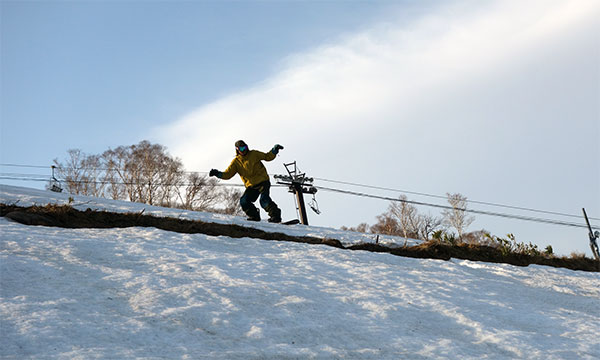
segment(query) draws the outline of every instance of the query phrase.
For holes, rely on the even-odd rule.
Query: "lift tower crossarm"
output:
[[[277,184],[289,186],[289,191],[295,194],[300,214],[300,222],[305,225],[308,225],[308,219],[303,194],[315,194],[318,190],[312,185],[314,180],[315,179],[306,177],[306,173],[299,173],[295,160],[293,163],[284,164],[289,175],[273,175],[277,182]]]

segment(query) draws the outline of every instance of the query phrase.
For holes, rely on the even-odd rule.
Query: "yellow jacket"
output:
[[[271,161],[277,156],[271,151],[265,153],[255,150],[250,150],[245,156],[240,154],[235,157],[229,166],[222,174],[221,178],[225,180],[231,179],[236,173],[239,174],[246,187],[254,186],[269,180],[269,176],[265,167],[261,162],[262,160]]]

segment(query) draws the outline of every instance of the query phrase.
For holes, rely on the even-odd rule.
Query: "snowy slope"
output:
[[[0,358],[129,359],[286,359],[290,358],[347,359],[454,359],[477,358],[504,359],[600,359],[600,282],[598,274],[539,266],[521,267],[465,261],[420,260],[366,252],[342,250],[326,246],[174,233],[148,228],[108,229],[71,229],[28,227],[0,218]],[[54,194],[0,186],[0,202],[19,201],[19,205],[65,201]],[[84,207],[136,212],[141,205],[88,199]],[[339,230],[297,227],[285,230],[333,237]],[[238,219],[187,212],[186,217],[207,217],[233,222]],[[172,210],[155,208],[152,213],[167,213]],[[357,234],[341,234],[352,241]],[[270,224],[256,224],[262,227],[284,227]]]
[[[87,196],[72,195],[64,193],[58,193],[30,188],[18,187],[0,184],[0,203],[13,204],[24,207],[36,205],[57,204],[63,205],[68,204],[79,210],[85,210],[89,208],[93,210],[104,210],[115,212],[142,213],[159,217],[169,217],[225,224],[235,224],[247,227],[253,227],[266,231],[283,233],[295,236],[305,236],[324,237],[337,239],[346,245],[364,242],[375,242],[374,235],[355,232],[344,231],[336,229],[302,225],[286,226],[268,223],[265,219],[261,222],[250,222],[241,217],[160,207],[139,203],[112,200]],[[387,246],[394,246],[413,245],[421,241],[394,236],[382,235],[379,239],[380,243]]]

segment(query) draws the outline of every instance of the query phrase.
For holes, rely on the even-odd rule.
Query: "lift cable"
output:
[[[367,188],[371,189],[388,191],[422,196],[441,199],[447,199],[447,196],[437,195],[419,192],[410,191],[391,188],[363,184],[320,178],[314,178],[317,180],[334,183]],[[466,199],[468,203],[491,206],[507,208],[509,209],[526,211],[568,217],[577,218],[581,218],[581,215],[576,215],[557,212],[509,205]],[[596,218],[590,217],[590,219],[600,220],[600,218]]]
[[[479,210],[467,209],[459,209],[462,211],[477,214],[485,215],[536,222],[557,225],[581,228],[587,228],[587,224],[582,224],[564,221],[547,219],[542,218],[518,215]],[[339,189],[317,186],[317,189],[327,191],[350,195],[397,202],[401,202],[411,204],[450,210],[456,210],[452,206],[442,205],[416,201],[407,200],[403,200],[396,198],[389,197],[370,194],[351,191]]]
[[[350,182],[323,178],[315,178],[313,179],[321,181],[340,184],[394,192],[423,196],[440,199],[447,199],[447,196],[437,195],[378,186]],[[468,203],[490,206],[501,207],[509,209],[533,212],[552,215],[576,218],[580,218],[580,216],[576,215],[516,206],[466,199]],[[48,181],[48,178],[39,178],[45,176],[41,174],[0,173],[0,180],[42,181]],[[13,167],[48,169],[49,166],[0,163],[0,166]],[[325,187],[316,187],[324,190],[355,195],[361,193],[337,189],[333,189],[329,190]],[[386,200],[397,201],[400,199],[374,195],[368,195],[371,197],[375,197]],[[107,182],[85,180],[80,180],[79,183],[87,183],[106,184]],[[217,184],[221,186],[241,187],[241,184]],[[183,172],[188,173],[207,174],[206,172],[190,171]],[[134,183],[116,182],[121,185],[137,185]],[[599,218],[589,217],[592,220],[600,220]],[[184,183],[180,186],[187,186],[192,184]],[[171,184],[156,184],[165,186]],[[504,214],[508,216],[520,216],[514,215]],[[409,203],[415,203],[417,202],[406,201]],[[273,187],[280,187],[274,184]],[[108,170],[106,169],[96,169],[99,170]],[[525,215],[520,217],[527,218]],[[66,181],[64,178],[60,181]]]

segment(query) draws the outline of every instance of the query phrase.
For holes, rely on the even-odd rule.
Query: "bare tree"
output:
[[[113,150],[111,148],[103,154],[108,171],[106,175],[110,177],[111,196],[131,201],[136,201],[136,195],[135,172],[131,172],[128,168],[132,158],[132,150],[130,146],[121,146]]]
[[[105,167],[102,156],[96,155],[88,155],[77,149],[71,149],[67,151],[68,155],[67,159],[64,163],[60,163],[57,158],[54,161],[58,176],[62,178],[67,188],[68,192],[73,194],[88,195],[99,197],[103,197],[105,187],[107,183],[105,176]]]
[[[398,201],[391,203],[388,209],[389,214],[396,219],[401,229],[402,236],[406,238],[411,237],[418,237],[420,221],[416,207],[409,203],[406,195],[401,195]]]
[[[443,228],[444,220],[440,217],[436,217],[430,214],[424,215],[419,214],[415,206],[409,203],[406,196],[401,196],[398,201],[391,202],[386,212],[377,217],[377,223],[370,227],[365,223],[360,224],[355,228],[342,227],[342,230],[347,230],[365,232],[371,231],[373,233],[402,236],[406,238],[411,238],[428,240],[433,233]]]
[[[419,235],[421,239],[425,240],[429,240],[430,236],[441,228],[443,224],[443,219],[439,217],[436,217],[430,214],[425,215],[419,215],[420,220],[419,223]]]
[[[244,213],[239,204],[239,201],[243,193],[241,190],[235,188],[229,187],[224,187],[220,192],[220,200],[222,205],[224,206],[222,212],[226,214],[239,216],[243,216]]]
[[[181,160],[170,156],[164,146],[143,141],[137,144],[110,149],[99,155],[86,155],[79,150],[68,150],[68,157],[65,163],[54,160],[57,166],[58,176],[62,178],[68,191],[75,194],[83,194],[108,197],[171,207],[180,206],[189,209],[204,211],[216,211],[239,215],[242,214],[239,204],[241,190],[227,188],[219,189],[217,180],[201,176],[196,173],[186,174]]]
[[[364,233],[368,233],[370,229],[370,226],[366,223],[361,223],[355,228],[353,228],[353,231]]]
[[[377,216],[377,223],[371,226],[371,232],[376,233],[390,235],[401,235],[401,228],[395,216],[392,215],[388,212],[387,212]]]
[[[194,201],[197,195],[205,184],[205,177],[201,177],[198,173],[189,173],[186,179],[187,183],[183,191],[181,187],[177,189],[177,195],[180,201],[183,208],[189,210],[194,210]]]
[[[185,209],[194,210],[207,211],[213,208],[221,199],[222,195],[217,190],[217,181],[214,179],[210,179],[205,176],[201,176],[197,173],[189,173],[186,178],[186,185],[177,189],[177,193],[182,205]]]
[[[82,185],[84,194],[96,197],[102,197],[104,194],[104,189],[106,185],[106,180],[104,176],[105,171],[103,162],[101,156],[97,155],[89,155],[84,157],[81,163],[83,170]]]
[[[166,154],[167,156],[162,158],[161,168],[159,172],[159,180],[160,184],[159,191],[159,202],[162,206],[173,207],[177,199],[177,191],[185,184],[185,172],[181,160],[176,158],[172,158]]]
[[[105,168],[104,180],[107,184],[107,195],[114,200],[123,199],[127,198],[126,186],[123,174],[124,164],[127,160],[125,151],[121,151],[118,149],[113,150],[109,149],[101,155]]]
[[[54,163],[56,166],[57,175],[62,178],[68,192],[74,194],[80,194],[85,195],[84,190],[85,192],[84,184],[85,180],[84,163],[86,155],[79,149],[70,149],[67,151],[68,155],[65,163],[60,163],[58,159],[54,159]]]
[[[490,233],[483,229],[481,230],[475,231],[463,234],[463,242],[470,244],[483,245],[488,246],[492,246],[496,245]]]
[[[467,208],[467,198],[459,193],[453,194],[447,193],[448,201],[452,207],[452,209],[443,210],[442,215],[444,216],[444,220],[446,224],[456,229],[458,234],[459,239],[462,239],[464,231],[475,219],[475,218],[466,214],[465,211]]]
[[[343,226],[339,229],[346,231],[352,231],[364,233],[368,233],[370,229],[370,226],[366,223],[361,223],[355,227],[351,227],[349,228],[345,226]]]
[[[131,160],[125,167],[134,174],[136,196],[138,201],[152,205],[156,203],[157,194],[161,185],[159,175],[163,162],[163,150],[161,145],[154,145],[147,141],[143,141],[138,144],[131,146]]]
[[[152,204],[171,206],[176,199],[176,189],[184,184],[184,174],[183,165],[179,159],[173,158],[166,152],[166,148],[161,145],[151,143],[147,141],[142,141],[138,144],[129,146],[121,146],[115,149],[104,152],[103,156],[107,170],[106,175],[110,184],[110,193],[113,198],[120,198],[124,195],[131,201],[135,201]]]

